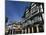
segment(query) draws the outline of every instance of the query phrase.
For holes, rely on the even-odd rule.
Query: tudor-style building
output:
[[[22,18],[25,19],[21,22],[23,26],[23,28],[22,32],[27,33],[31,32],[30,33],[34,32],[32,33],[40,32],[44,32],[44,27],[43,29],[44,25],[44,22],[42,14],[44,13],[44,3],[42,3],[32,2],[30,6],[26,8],[25,12]]]

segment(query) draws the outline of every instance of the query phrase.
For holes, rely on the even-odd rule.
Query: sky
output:
[[[6,10],[5,14],[8,18],[8,22],[18,21],[18,22],[23,18],[21,18],[23,15],[25,11],[25,8],[29,6],[29,2],[25,2],[13,1],[7,1],[6,4],[6,9],[4,10]]]

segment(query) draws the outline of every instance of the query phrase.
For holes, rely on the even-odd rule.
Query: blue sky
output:
[[[25,8],[29,6],[29,3],[28,2],[24,2],[14,1],[7,1],[6,4],[6,13],[5,14],[8,18],[9,23],[11,21],[20,21],[22,16],[23,16],[24,12],[25,12]]]

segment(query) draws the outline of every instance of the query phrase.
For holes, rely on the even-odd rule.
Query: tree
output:
[[[5,17],[5,23],[9,22],[8,21],[8,17]]]

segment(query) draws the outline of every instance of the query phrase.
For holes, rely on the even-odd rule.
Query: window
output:
[[[32,9],[31,10],[32,14],[33,13],[37,11],[38,10],[38,6],[36,6]]]
[[[25,15],[27,16],[25,17],[29,17],[29,13]]]
[[[29,9],[28,11],[27,9],[26,14],[29,13]]]
[[[32,23],[39,22],[37,21],[42,21],[41,15],[40,17],[38,16],[36,16],[32,21]]]
[[[40,6],[40,12],[43,12],[42,3]]]

